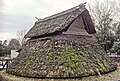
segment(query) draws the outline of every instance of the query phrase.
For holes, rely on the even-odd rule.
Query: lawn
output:
[[[5,71],[5,70],[0,71],[0,75],[1,75],[4,80],[5,78],[5,81],[116,81],[120,80],[120,65],[117,70],[103,75],[93,76],[86,77],[82,78],[72,79],[41,79],[29,78],[21,77],[13,75],[7,74]]]

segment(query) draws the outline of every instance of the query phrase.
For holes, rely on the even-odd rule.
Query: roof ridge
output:
[[[80,4],[80,5],[74,7],[66,10],[58,13],[51,16],[49,16],[39,20],[40,21],[36,21],[36,23],[47,21],[47,20],[55,18],[69,13],[76,10],[83,11],[86,9],[84,4]]]
[[[66,28],[74,19],[84,11],[86,10],[88,9],[86,9],[84,4],[81,4],[65,11],[63,11],[54,15],[47,17],[44,18],[40,20],[38,19],[37,23],[36,21],[34,25],[25,36],[25,38],[29,38],[41,36],[47,34],[53,33],[57,31],[60,31]]]

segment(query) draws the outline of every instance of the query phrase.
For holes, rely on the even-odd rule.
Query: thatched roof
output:
[[[88,11],[87,10],[84,6],[83,4],[80,5],[75,7],[62,12],[51,16],[49,17],[47,17],[36,22],[35,24],[29,31],[25,36],[25,38],[30,38],[37,37],[50,34],[53,33],[65,30],[78,16],[84,12],[86,12],[84,13],[89,15],[86,16],[90,17]],[[93,30],[92,32],[87,31],[89,32],[87,33],[95,33],[95,28],[94,31],[93,28],[92,26],[92,30]],[[87,25],[92,25],[94,24],[91,24],[92,20],[91,19],[87,19],[91,21],[89,22],[91,23]],[[84,24],[87,26],[86,22],[87,23],[88,23],[87,20]],[[86,19],[85,17],[82,18]],[[85,28],[88,29],[87,27]]]
[[[117,69],[117,68],[110,59],[109,59],[107,54],[105,54],[105,52],[100,46],[97,42],[97,41],[92,38],[91,36],[76,35],[60,34],[62,35],[58,35],[49,37],[33,39],[27,41],[20,53],[12,62],[11,64],[8,64],[6,71],[11,74],[27,77],[48,78],[66,78],[81,77],[93,75],[102,73],[106,73]]]
[[[27,33],[25,37],[27,38],[31,38],[23,45],[19,55],[10,63],[6,69],[7,72],[11,74],[19,75],[19,76],[43,78],[71,78],[76,77],[74,78],[88,76],[102,73],[106,73],[117,69],[116,65],[113,65],[113,63],[108,57],[105,52],[100,46],[97,41],[92,35],[87,35],[75,34],[76,30],[71,34],[65,32],[66,31],[72,30],[71,27],[74,29],[77,26],[71,24],[75,24],[74,23],[78,25],[79,21],[76,21],[79,17],[82,22],[83,20],[82,25],[80,22],[79,26],[83,26],[81,27],[81,31],[84,27],[86,31],[83,31],[83,33],[87,31],[90,34],[96,33],[95,32],[95,31],[92,21],[88,12],[84,5],[79,5],[81,6],[78,6],[68,10],[49,17],[42,19],[37,21],[32,29]],[[63,33],[64,30],[65,33]]]

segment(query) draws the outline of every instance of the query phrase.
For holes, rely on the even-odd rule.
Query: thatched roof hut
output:
[[[44,36],[42,37],[47,36],[50,34],[52,35],[54,33],[65,32],[69,29],[71,30],[69,31],[74,31],[73,33],[74,35],[77,31],[77,33],[81,31],[81,29],[86,29],[86,31],[90,34],[92,34],[96,32],[94,28],[93,24],[88,11],[84,6],[85,5],[81,5],[77,6],[73,8],[62,12],[51,16],[49,17],[47,17],[41,20],[36,22],[34,26],[29,31],[25,36],[25,38],[33,38],[37,37],[38,38]],[[83,23],[84,25],[85,28],[83,28]],[[82,26],[78,28],[77,28],[78,26]],[[85,32],[85,31],[81,33],[81,34]],[[71,26],[72,24],[72,28]]]
[[[112,64],[112,63],[105,53],[104,51],[97,42],[97,41],[93,35],[96,32],[90,16],[88,11],[83,4],[80,5],[75,7],[54,15],[45,18],[38,21],[37,20],[34,26],[33,26],[25,36],[25,38],[31,38],[24,45],[17,58],[14,59],[12,63],[8,65],[7,70],[7,72],[13,74],[22,76],[46,78],[46,77],[53,78],[61,78],[76,77],[80,77],[98,74],[100,73],[104,73],[115,70],[116,66]]]

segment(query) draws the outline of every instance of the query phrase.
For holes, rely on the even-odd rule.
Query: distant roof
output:
[[[65,29],[65,28],[69,26],[70,22],[71,24],[74,19],[75,21],[75,17],[76,19],[83,11],[87,10],[83,4],[80,5],[67,10],[51,16],[47,17],[43,19],[41,19],[38,21],[36,21],[35,25],[31,28],[25,36],[25,38],[29,38],[41,36],[48,34],[47,35],[52,33],[61,31]]]

